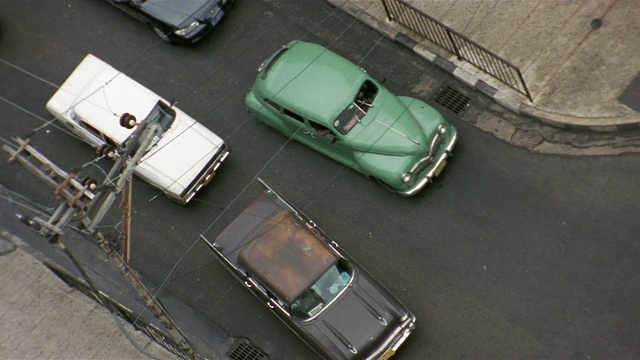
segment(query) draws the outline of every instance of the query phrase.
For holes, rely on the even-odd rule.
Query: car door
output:
[[[354,163],[352,154],[349,149],[335,131],[330,130],[314,121],[305,118],[296,112],[285,107],[281,107],[271,101],[270,105],[275,108],[280,110],[279,117],[285,125],[283,131],[288,136],[322,154],[349,167],[353,167]],[[328,130],[325,134],[323,132]]]
[[[341,136],[338,135],[337,132],[322,125],[312,120],[305,120],[305,126],[301,131],[301,136],[305,138],[307,145],[317,151],[349,167],[353,167],[354,163],[353,155],[349,148],[346,145]]]

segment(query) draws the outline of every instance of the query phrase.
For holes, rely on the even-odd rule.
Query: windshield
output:
[[[319,280],[315,283],[295,301],[290,305],[291,314],[296,317],[306,319],[314,316],[321,312],[324,307],[334,299],[349,282],[352,276],[350,267],[345,261],[339,261],[322,275]]]
[[[335,128],[342,134],[345,135],[367,114],[369,108],[373,107],[373,103],[378,92],[378,88],[371,80],[365,80],[359,89],[354,99],[338,117],[334,123]]]
[[[162,129],[162,133],[166,132],[172,125],[176,115],[175,111],[168,105],[161,101],[159,101],[156,105],[151,111],[147,117],[146,121],[157,121],[160,125]]]
[[[149,146],[145,151],[147,151],[151,146],[155,145],[166,131],[169,130],[175,119],[176,115],[175,111],[168,105],[162,101],[158,101],[154,107],[144,121],[148,124],[155,122],[159,124],[161,129],[156,135],[152,141]],[[140,136],[131,154],[132,157],[139,149],[143,140],[144,136]]]

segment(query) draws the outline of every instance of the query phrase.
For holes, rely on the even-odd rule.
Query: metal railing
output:
[[[459,59],[465,60],[527,97],[532,103],[533,100],[519,68],[501,57],[447,26],[434,18],[402,0],[381,0],[389,21],[396,21],[424,37],[430,41],[456,54]]]

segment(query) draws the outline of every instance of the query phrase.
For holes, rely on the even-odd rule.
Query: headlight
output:
[[[402,173],[401,179],[404,183],[408,183],[412,179],[412,175],[409,173],[404,173],[403,175]]]
[[[263,64],[262,62],[258,68],[257,72],[259,73],[264,69],[265,63],[264,61]]]
[[[197,28],[200,24],[198,21],[194,21],[189,25],[188,26],[175,31],[175,34],[180,36],[184,36],[188,34]]]
[[[438,127],[438,133],[442,135],[446,134],[447,130],[447,129],[446,125],[442,124],[441,123]]]

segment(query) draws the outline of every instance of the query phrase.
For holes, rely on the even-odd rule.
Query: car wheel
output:
[[[152,28],[156,35],[165,42],[170,44],[174,42],[170,39],[170,38],[167,33],[155,25],[151,25]]]

